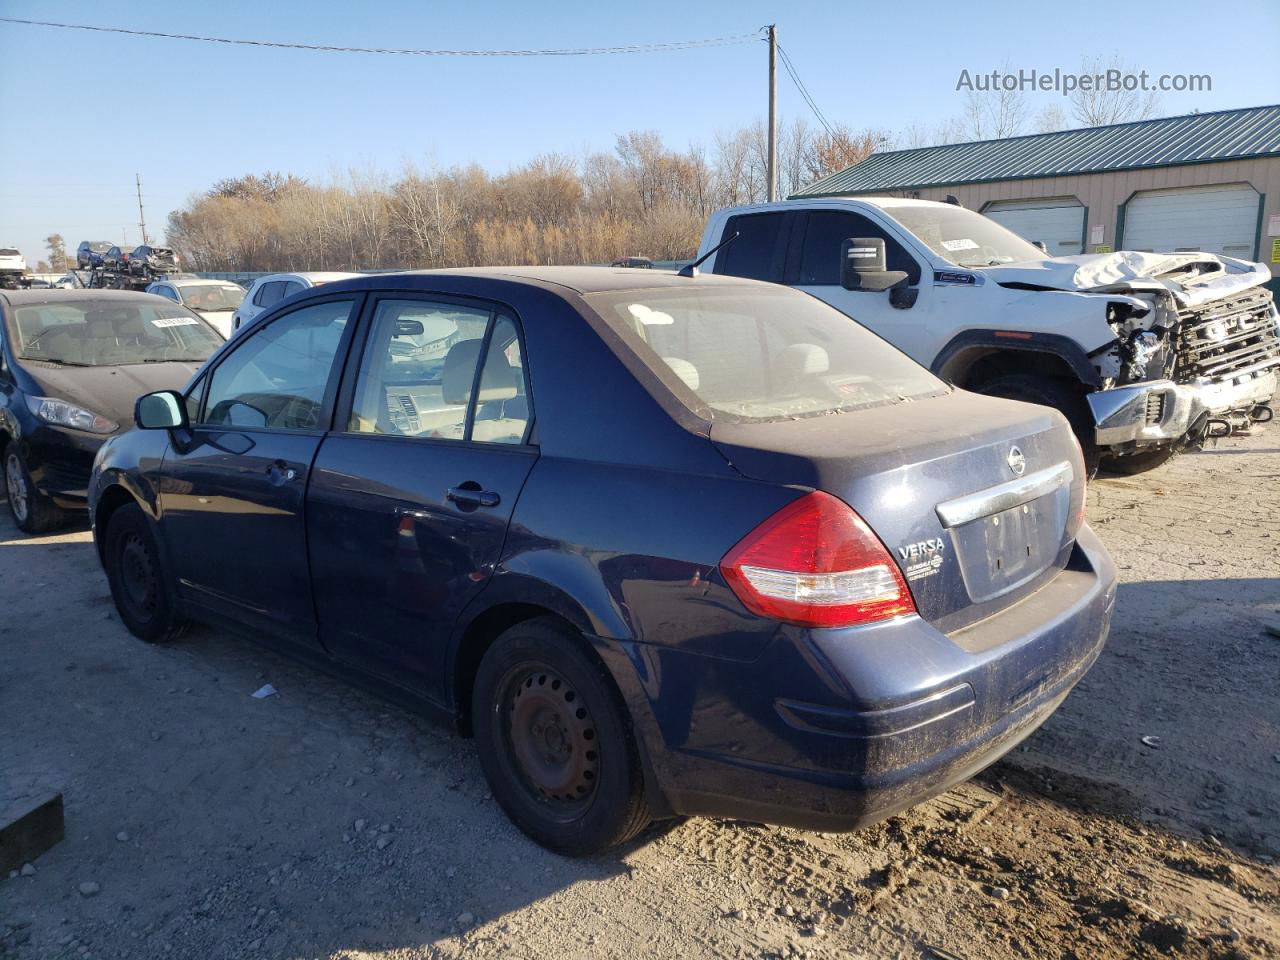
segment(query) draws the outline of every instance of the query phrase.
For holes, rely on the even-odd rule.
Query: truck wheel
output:
[[[47,532],[66,522],[66,514],[51,499],[40,492],[33,483],[26,465],[18,449],[17,443],[13,442],[5,449],[3,458],[5,490],[11,514],[15,523],[22,531],[32,534]]]
[[[482,657],[473,688],[472,721],[482,767],[495,797],[515,824],[535,841],[557,852],[573,855],[594,853],[630,840],[650,822],[640,762],[625,708],[606,669],[582,647],[582,641],[559,622],[548,618],[522,622],[503,633]]]
[[[1125,456],[1114,456],[1105,458],[1102,462],[1101,467],[1103,473],[1115,474],[1129,476],[1143,473],[1156,468],[1171,460],[1178,452],[1174,444],[1157,450]]]
[[[1069,382],[1060,378],[1020,374],[1010,374],[993,379],[977,386],[976,391],[982,394],[1044,405],[1055,408],[1067,418],[1082,449],[1087,478],[1095,477],[1099,467],[1100,452],[1095,440],[1093,420],[1086,401],[1080,391]]]

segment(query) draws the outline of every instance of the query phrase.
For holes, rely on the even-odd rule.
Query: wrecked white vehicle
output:
[[[1280,375],[1280,327],[1265,265],[1200,253],[1161,254],[1126,252],[1054,258],[991,219],[953,204],[894,198],[817,198],[720,210],[709,219],[701,246],[707,270],[799,286],[864,324],[955,385],[976,391],[1055,406],[1070,419],[1092,466],[1105,459],[1110,469],[1130,473],[1150,468],[1187,446],[1270,420]]]

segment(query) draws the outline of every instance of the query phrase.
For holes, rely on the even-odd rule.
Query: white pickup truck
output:
[[[805,290],[862,323],[953,384],[965,389],[1055,406],[1071,420],[1092,467],[1105,457],[1110,470],[1135,473],[1159,464],[1184,447],[1272,419],[1270,403],[1280,380],[1280,324],[1265,265],[1202,253],[1121,252],[1054,258],[989,218],[950,203],[890,198],[823,198],[723,209],[710,216],[698,256],[703,257],[722,245],[702,266],[707,271],[783,283]]]

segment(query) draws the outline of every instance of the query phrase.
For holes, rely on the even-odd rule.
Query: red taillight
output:
[[[772,515],[730,550],[720,564],[724,578],[744,605],[759,616],[810,627],[843,627],[866,624],[914,613],[914,602],[899,569],[881,541],[849,506],[827,493],[815,492],[805,495]]]

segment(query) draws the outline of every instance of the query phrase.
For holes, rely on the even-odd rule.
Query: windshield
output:
[[[950,204],[883,207],[882,212],[896,220],[943,259],[962,267],[982,267],[1018,261],[1043,259],[1046,254],[1026,240],[994,221],[973,211]]]
[[[20,252],[16,249],[10,248],[0,248],[0,256],[12,257],[15,256],[20,256]]]
[[[246,293],[243,289],[233,284],[189,284],[177,286],[184,305],[194,310],[205,311],[234,311],[241,303]]]
[[[704,419],[736,421],[777,420],[836,413],[946,393],[946,385],[893,346],[816,298],[792,290],[762,286],[701,286],[692,279],[688,289],[658,288],[588,295],[585,299],[645,365],[693,412]]]
[[[85,299],[16,307],[11,314],[9,329],[19,356],[25,359],[84,366],[112,366],[136,363],[171,361],[203,362],[222,344],[222,338],[203,321],[179,305],[126,300],[91,300]]]

